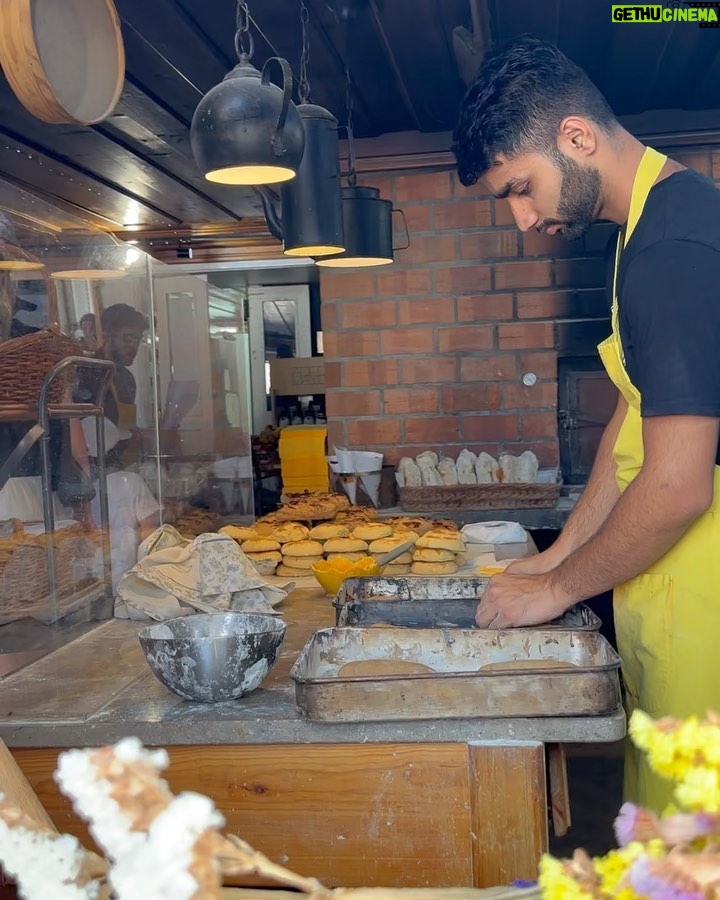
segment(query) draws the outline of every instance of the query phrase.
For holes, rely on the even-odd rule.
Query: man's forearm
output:
[[[569,555],[550,575],[553,586],[565,594],[572,603],[588,599],[612,588],[645,571],[671,548],[692,523],[696,515],[683,513],[681,501],[668,491],[666,482],[652,473],[642,470],[617,501],[599,531],[584,544]]]
[[[627,409],[625,401],[621,398],[611,420],[606,427],[600,442],[591,474],[586,487],[566,523],[552,550],[560,562],[584,544],[599,530],[620,498],[620,493],[616,480],[616,465],[613,455],[614,446]]]

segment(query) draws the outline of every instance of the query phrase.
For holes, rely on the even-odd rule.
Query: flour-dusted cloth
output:
[[[524,543],[528,540],[528,535],[524,528],[518,522],[502,521],[490,521],[488,522],[468,524],[461,529],[467,543],[488,545]]]
[[[235,541],[226,535],[213,533],[202,534],[192,540],[184,539],[173,527],[165,525],[153,532],[142,544],[139,551],[139,562],[120,580],[115,612],[116,617],[159,621],[196,612],[215,612],[232,611],[274,613],[274,606],[280,603],[294,585],[290,583],[281,588],[270,585],[262,579]]]

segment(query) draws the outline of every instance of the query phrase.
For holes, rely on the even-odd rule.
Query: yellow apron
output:
[[[653,716],[685,717],[692,714],[702,715],[709,709],[720,710],[720,514],[720,468],[716,466],[714,499],[711,508],[690,527],[677,543],[645,572],[614,589],[614,608],[618,647],[622,659],[628,716],[638,707]],[[619,328],[617,281],[623,237],[621,232],[616,250],[612,313],[612,335],[598,347],[606,371],[629,405],[614,447],[618,486],[622,492],[640,471],[644,460],[640,393],[632,383],[625,368]],[[672,784],[654,775],[628,740],[625,761],[625,798],[660,812],[671,802]],[[647,147],[635,178],[628,221],[624,241],[628,243],[641,215],[649,193],[667,158]]]
[[[131,431],[135,429],[137,420],[137,410],[135,404],[123,402],[119,400],[118,393],[114,381],[111,380],[110,389],[116,404],[118,419],[117,425],[120,430]]]

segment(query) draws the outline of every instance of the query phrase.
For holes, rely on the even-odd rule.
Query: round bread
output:
[[[365,541],[370,542],[377,539],[387,538],[393,535],[393,526],[380,522],[368,522],[355,527],[352,533],[352,537]]]
[[[431,520],[420,517],[396,517],[396,518],[385,520],[389,523],[392,524],[396,532],[407,531],[411,531],[421,535],[430,530],[433,526]]]
[[[219,528],[219,533],[226,535],[241,543],[244,541],[254,539],[260,537],[260,534],[252,528],[245,526],[227,525]]]
[[[324,541],[334,538],[345,538],[349,537],[349,529],[347,526],[333,523],[321,523],[310,530],[308,537],[313,540]]]
[[[393,563],[386,565],[383,570],[383,575],[390,577],[406,575],[410,574],[411,570],[411,564],[397,564]]]
[[[368,550],[368,545],[366,541],[355,538],[334,538],[326,541],[324,545],[324,553],[364,552]]]
[[[389,563],[385,565],[388,566],[411,564],[413,560],[413,555],[409,550],[394,559]],[[380,553],[371,553],[371,554],[376,561],[380,560],[384,554]]]
[[[460,529],[455,521],[450,519],[438,519],[432,521],[432,529],[446,530],[453,532],[459,532]]]
[[[458,570],[457,564],[452,560],[447,562],[413,562],[411,569],[411,573],[417,575],[450,575],[455,574]]]
[[[272,533],[272,537],[280,543],[298,542],[307,539],[308,535],[308,528],[300,523],[290,522],[286,522],[275,527]]]
[[[334,523],[346,523],[352,520],[355,524],[372,521],[378,519],[378,511],[373,507],[364,507],[350,506],[350,507],[337,513],[334,518]]]
[[[304,577],[312,576],[313,574],[311,570],[305,570],[289,567],[283,563],[280,563],[275,572],[275,576],[285,577],[293,579]]]
[[[302,540],[302,541],[287,543],[282,546],[282,550],[283,556],[304,557],[321,557],[323,552],[323,545],[317,541],[311,540]]]
[[[464,538],[458,533],[440,529],[436,529],[428,532],[420,537],[416,543],[416,547],[422,549],[428,548],[449,550],[455,553],[460,552],[464,552],[466,548]]]
[[[356,562],[361,560],[367,558],[367,554],[363,552],[353,552],[350,551],[346,552],[333,552],[326,554],[327,561],[331,561],[335,559],[344,559],[350,562]]]
[[[370,552],[380,554],[389,552],[400,545],[409,541],[415,541],[418,536],[410,532],[404,533],[394,533],[391,537],[378,539],[371,542],[369,546]]]
[[[310,570],[314,564],[321,561],[323,557],[321,556],[311,556],[301,557],[287,556],[287,555],[283,557],[283,567],[299,570]]]
[[[416,547],[412,555],[413,562],[446,562],[455,561],[455,555],[453,551],[449,550],[433,548],[418,548]]]
[[[277,541],[267,538],[261,537],[244,541],[241,546],[242,551],[245,553],[255,553],[272,551],[276,551],[280,549],[280,545]]]
[[[254,563],[261,562],[272,562],[276,565],[282,561],[282,554],[278,551],[267,551],[265,552],[251,552],[246,554],[249,559]]]

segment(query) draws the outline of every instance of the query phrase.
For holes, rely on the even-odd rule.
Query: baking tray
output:
[[[336,626],[367,626],[378,624],[406,627],[450,627],[473,628],[479,599],[483,594],[488,581],[488,577],[432,577],[411,576],[398,578],[380,577],[351,578],[344,581],[333,603],[336,611]],[[547,630],[561,629],[583,631],[598,631],[602,625],[600,618],[583,604],[577,604],[553,621],[538,627]]]
[[[576,631],[520,629],[493,631],[481,629],[337,627],[317,630],[301,652],[291,670],[298,708],[311,720],[349,722],[429,719],[592,716],[610,713],[620,705],[619,657],[604,637],[595,631]],[[341,671],[346,663],[371,660],[416,662],[429,667],[429,671],[418,674],[346,674]],[[486,665],[522,661],[523,670],[506,671],[484,668]],[[546,668],[551,660],[564,664],[567,668]]]

